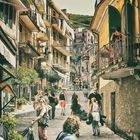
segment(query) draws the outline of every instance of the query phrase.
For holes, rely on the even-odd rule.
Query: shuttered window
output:
[[[12,28],[13,20],[16,20],[14,19],[16,18],[13,19],[14,16],[15,18],[16,11],[15,13],[14,11],[14,7],[11,5],[4,3],[0,2],[0,19],[7,25],[11,28]]]
[[[111,37],[113,30],[114,29],[122,27],[121,26],[121,16],[118,10],[114,7],[110,5],[108,6],[109,18],[109,33],[110,37]]]

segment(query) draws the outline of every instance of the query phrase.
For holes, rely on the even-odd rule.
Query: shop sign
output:
[[[14,67],[16,67],[16,56],[11,53],[10,51],[0,39],[0,52],[10,64]]]

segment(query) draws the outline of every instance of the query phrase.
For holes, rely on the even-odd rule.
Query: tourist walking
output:
[[[71,101],[71,114],[75,115],[79,115],[81,109],[81,105],[79,103],[78,99],[78,95],[76,96],[75,94],[75,98],[73,97]]]
[[[61,115],[65,116],[63,115],[65,115],[65,111],[66,101],[66,95],[64,91],[62,91],[61,93],[60,91],[59,98],[59,104],[61,108]]]
[[[66,119],[66,120],[63,125],[63,131],[59,133],[56,139],[57,140],[77,140],[76,134],[78,130],[79,132],[80,122],[80,121],[78,117],[76,116],[72,116],[74,115],[70,116]]]
[[[96,98],[92,98],[91,101],[91,103],[89,107],[89,115],[91,113],[93,117],[92,126],[93,131],[93,135],[99,135],[100,133],[99,127],[100,117],[99,110],[99,106],[97,102]]]
[[[49,105],[53,108],[51,109],[53,110],[49,111],[49,115],[52,116],[49,118],[54,119],[55,117],[55,113],[56,105],[56,101],[57,97],[56,97],[54,92],[52,91],[48,91],[48,95]]]
[[[37,115],[36,119],[31,123],[35,124],[33,123],[38,122],[38,134],[39,140],[48,140],[47,128],[48,124],[48,111],[49,109],[46,102],[44,98],[39,98],[38,101],[36,108],[35,106],[36,113],[37,111]]]

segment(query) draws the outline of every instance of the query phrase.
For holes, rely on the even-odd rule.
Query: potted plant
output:
[[[27,100],[26,99],[22,97],[23,98],[18,98],[17,101],[17,109],[21,110],[22,109],[22,105],[25,104],[26,104]]]

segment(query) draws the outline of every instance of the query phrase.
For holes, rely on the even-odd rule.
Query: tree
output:
[[[29,92],[29,100],[31,100],[31,87],[35,85],[36,83],[36,81],[38,77],[38,73],[36,72],[37,71],[31,68],[28,68],[26,64],[21,64],[23,65],[19,66],[17,73],[17,79],[14,81],[18,83],[16,84],[19,84],[19,88],[21,89],[22,92],[22,87],[27,87]],[[21,96],[20,92],[19,95],[20,96]]]
[[[50,83],[54,83],[58,82],[61,78],[58,74],[54,73],[55,74],[51,74],[49,75],[48,73],[47,78]]]

